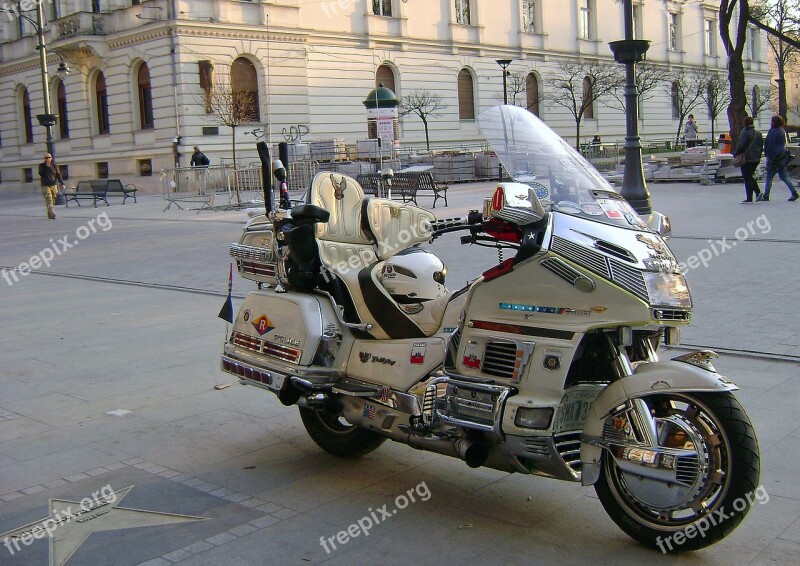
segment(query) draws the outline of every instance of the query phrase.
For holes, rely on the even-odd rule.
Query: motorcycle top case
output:
[[[324,326],[334,324],[336,319],[330,304],[313,295],[289,293],[276,294],[273,290],[262,290],[249,293],[235,319],[231,342],[237,347],[249,354],[261,356],[285,363],[303,366],[309,366],[312,362],[319,346]]]

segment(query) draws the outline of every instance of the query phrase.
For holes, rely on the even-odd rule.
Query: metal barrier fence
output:
[[[215,203],[217,195],[227,193],[227,174],[232,170],[231,166],[223,166],[195,167],[185,167],[162,170],[161,175],[162,190],[165,199],[168,203],[164,210],[168,209],[174,204],[180,209],[184,208],[180,203],[189,204],[196,203],[201,205],[198,211],[207,208],[217,210]]]

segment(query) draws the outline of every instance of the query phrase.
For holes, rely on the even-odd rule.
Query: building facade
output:
[[[67,166],[71,180],[109,176],[156,189],[159,170],[174,166],[177,152],[181,166],[188,166],[192,146],[199,145],[215,164],[231,156],[231,129],[220,122],[218,113],[209,112],[208,93],[224,84],[231,92],[250,94],[248,119],[235,131],[239,163],[256,160],[255,141],[344,139],[348,145],[367,138],[367,114],[362,100],[380,82],[401,96],[421,89],[440,94],[446,107],[430,119],[431,143],[439,147],[481,143],[474,116],[503,100],[503,74],[496,60],[509,59],[509,101],[528,107],[571,143],[575,143],[575,118],[563,107],[552,102],[552,85],[562,63],[588,61],[614,63],[607,43],[624,37],[622,3],[613,0],[202,0],[42,0],[48,56],[48,84],[53,112],[61,117],[53,130],[57,162]],[[679,126],[670,77],[699,68],[725,74],[726,57],[719,37],[719,2],[710,0],[634,0],[635,36],[652,41],[647,60],[662,67],[664,82],[640,106],[642,137],[673,139]],[[45,130],[34,118],[43,111],[42,75],[38,57],[36,26],[15,14],[13,1],[0,17],[0,190],[30,183],[44,148]],[[581,123],[582,141],[600,134],[605,142],[624,139],[624,111],[601,100],[591,107]],[[752,27],[745,56],[748,89],[768,90],[770,78],[766,43],[760,31]],[[400,123],[400,147],[425,148],[422,121],[409,114]],[[704,136],[712,130],[701,104],[694,111]],[[22,0],[22,13],[35,20],[36,0]],[[72,71],[62,78],[55,71],[63,57]],[[716,123],[716,132],[728,129],[724,112]],[[768,126],[769,116],[765,112],[758,125]]]

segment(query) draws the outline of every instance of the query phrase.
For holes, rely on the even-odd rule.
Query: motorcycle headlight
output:
[[[684,276],[681,274],[645,272],[644,277],[651,305],[656,306],[663,306],[679,308],[692,308],[690,292]]]

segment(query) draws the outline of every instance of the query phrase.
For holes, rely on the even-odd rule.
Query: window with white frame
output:
[[[751,61],[758,61],[760,58],[760,34],[758,28],[751,26],[749,29],[748,39],[749,45],[749,53]]]
[[[472,22],[471,17],[470,4],[470,0],[455,0],[455,15],[456,23],[464,25],[471,25]]]
[[[676,52],[680,50],[680,36],[681,32],[680,25],[680,14],[671,12],[668,15],[668,49]]]
[[[639,28],[641,21],[641,11],[640,6],[636,5],[632,5],[632,15],[633,39],[638,39],[640,35]]]
[[[523,31],[530,33],[537,33],[537,23],[536,12],[537,4],[536,0],[523,0],[522,5],[523,15],[522,13],[523,21]]]
[[[374,15],[392,17],[392,0],[372,0],[373,12]]]
[[[578,22],[579,28],[578,32],[581,39],[592,39],[592,27],[591,23],[592,17],[592,6],[593,0],[579,0],[579,17]]]
[[[716,27],[713,19],[706,18],[704,21],[704,53],[708,56],[715,56],[716,36]]]

